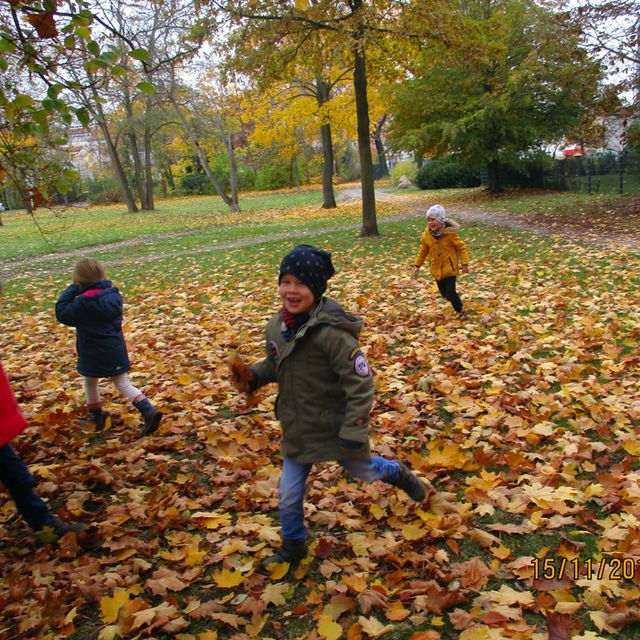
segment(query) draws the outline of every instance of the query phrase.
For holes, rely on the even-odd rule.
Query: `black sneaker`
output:
[[[396,481],[389,483],[404,491],[410,498],[416,502],[421,502],[425,500],[426,496],[426,489],[424,484],[420,479],[415,476],[407,466],[400,462],[399,461],[400,471]]]
[[[262,560],[260,564],[260,572],[270,574],[269,566],[278,563],[290,563],[290,570],[294,569],[306,555],[307,551],[306,542],[303,540],[295,540],[283,539],[281,545],[272,556],[267,557]]]
[[[79,522],[71,523],[63,521],[59,517],[55,516],[44,526],[51,526],[59,538],[69,532],[79,533],[84,531],[88,528],[86,524]]]

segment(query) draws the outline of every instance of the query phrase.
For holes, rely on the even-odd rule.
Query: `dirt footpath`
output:
[[[454,220],[499,226],[521,231],[563,238],[573,243],[640,252],[640,196],[630,196],[616,202],[615,208],[605,202],[597,202],[586,210],[578,211],[563,209],[551,211],[515,214],[497,209],[488,210],[481,207],[472,208],[453,205],[446,205],[447,215]],[[376,195],[377,200],[394,201],[403,200],[414,214],[424,214],[425,208],[424,199],[411,201],[410,196],[377,190]],[[360,199],[360,188],[350,188],[340,191],[341,199]]]

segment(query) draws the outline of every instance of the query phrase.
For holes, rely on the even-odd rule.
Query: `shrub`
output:
[[[289,186],[290,168],[288,163],[274,161],[264,166],[259,170],[255,180],[255,190],[269,190],[281,188]]]
[[[399,180],[402,175],[406,175],[413,183],[415,181],[417,170],[416,164],[413,161],[408,160],[402,161],[394,165],[393,170],[393,174],[395,182]]]
[[[115,178],[111,176],[97,176],[99,177],[87,179],[85,186],[86,188],[86,200],[94,204],[110,204],[123,202],[122,195]]]
[[[452,155],[428,160],[418,171],[415,180],[416,184],[422,189],[433,189],[452,188],[475,187],[480,185],[480,180],[479,173],[475,170],[465,165],[459,157]]]
[[[500,178],[502,186],[530,187],[540,188],[544,186],[544,178],[545,174],[553,165],[553,158],[545,152],[539,151],[529,153],[525,155],[511,154],[505,154],[501,155],[499,164]]]
[[[196,195],[209,194],[213,192],[213,188],[209,179],[204,173],[194,172],[184,174],[180,177],[180,181],[176,191],[179,195]]]

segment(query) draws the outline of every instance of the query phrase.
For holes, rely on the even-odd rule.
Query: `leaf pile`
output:
[[[309,478],[305,509],[312,540],[310,554],[292,576],[280,565],[267,578],[256,571],[257,562],[278,544],[277,492],[279,427],[272,414],[276,387],[261,389],[252,407],[234,390],[225,360],[235,350],[249,363],[263,357],[262,331],[277,303],[275,273],[290,240],[228,253],[223,263],[205,265],[201,256],[170,263],[148,263],[125,288],[125,333],[133,364],[132,381],[169,413],[157,436],[139,438],[140,417],[103,381],[102,387],[111,427],[99,434],[84,419],[81,382],[75,371],[74,332],[55,323],[52,312],[9,314],[0,341],[4,364],[32,426],[15,444],[39,480],[38,490],[63,517],[93,523],[89,536],[63,538],[57,546],[38,545],[7,500],[0,508],[0,636],[8,638],[176,638],[183,640],[275,638],[339,639],[400,637],[418,640],[527,638],[600,639],[636,623],[640,605],[640,583],[636,562],[640,557],[640,423],[638,258],[489,230],[469,237],[472,273],[460,279],[459,290],[470,314],[467,321],[457,320],[427,275],[412,281],[408,264],[417,248],[418,223],[407,223],[376,242],[330,235],[312,240],[333,251],[337,270],[327,293],[366,321],[362,345],[377,380],[370,435],[376,453],[407,460],[418,474],[459,497],[459,513],[439,516],[412,505],[400,491],[381,483],[366,484],[344,476],[336,464],[317,465]],[[627,579],[615,580],[610,574],[613,558],[630,559]],[[55,298],[58,283],[33,282],[33,293]],[[163,279],[170,268],[180,269],[179,286]],[[548,579],[533,574],[547,559]]]

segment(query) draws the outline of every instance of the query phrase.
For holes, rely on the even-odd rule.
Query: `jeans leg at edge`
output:
[[[307,478],[313,465],[298,463],[289,458],[284,458],[282,472],[279,484],[278,497],[279,511],[283,538],[293,540],[306,540],[306,529],[304,523],[304,497]]]
[[[9,443],[0,447],[0,480],[6,487],[13,500],[18,511],[30,527],[35,530],[39,529],[52,518],[48,506],[34,490],[36,482],[26,465],[15,452]]]
[[[343,460],[338,463],[348,472],[356,478],[369,482],[380,480],[388,483],[393,482],[397,479],[400,469],[398,462],[378,456],[374,456],[369,461],[355,460]]]

